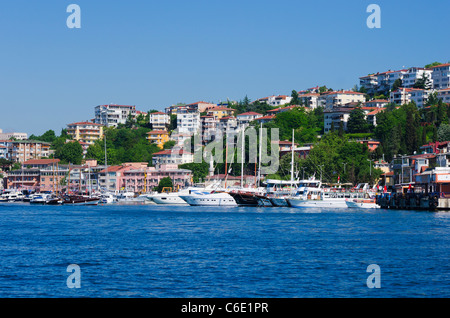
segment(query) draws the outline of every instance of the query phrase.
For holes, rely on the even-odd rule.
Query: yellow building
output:
[[[150,143],[155,143],[161,149],[163,149],[164,144],[168,141],[169,141],[169,134],[167,131],[163,130],[155,130],[147,133],[147,139],[148,139]]]
[[[208,116],[212,116],[217,120],[221,119],[223,117],[233,116],[235,110],[231,108],[223,107],[216,107],[208,109],[207,114]]]
[[[93,145],[96,140],[103,138],[103,126],[99,124],[90,122],[79,122],[75,123],[69,124],[68,125],[67,133],[75,140],[80,141],[89,145]]]

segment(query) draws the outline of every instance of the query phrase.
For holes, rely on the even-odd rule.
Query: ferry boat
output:
[[[191,206],[237,206],[235,199],[229,194],[225,192],[209,192],[195,191],[191,191],[191,194],[184,195],[180,195],[180,199],[181,198]]]
[[[286,199],[291,207],[300,208],[348,208],[346,201],[349,199],[361,199],[365,198],[368,191],[368,184],[359,184],[354,188],[350,190],[342,188],[324,188],[321,181],[313,179],[310,180],[302,181],[295,195]]]

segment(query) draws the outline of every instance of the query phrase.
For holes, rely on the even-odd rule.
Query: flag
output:
[[[385,184],[384,189],[384,193],[388,192],[387,191],[387,188]]]
[[[337,180],[339,184],[340,178],[340,176],[339,175]]]

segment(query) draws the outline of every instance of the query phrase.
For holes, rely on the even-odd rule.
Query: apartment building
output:
[[[9,160],[9,154],[8,150],[10,146],[11,141],[9,140],[0,140],[0,158]]]
[[[168,131],[164,130],[154,130],[147,133],[147,140],[149,140],[149,142],[155,144],[161,149],[163,149],[166,142],[169,141],[169,135]]]
[[[299,98],[298,96],[301,105],[305,105],[307,107],[311,109],[314,109],[320,106],[324,106],[318,101],[320,101],[319,98],[320,94],[318,93],[308,93],[299,95]]]
[[[450,88],[446,88],[448,89],[442,89],[437,92],[437,97],[443,101],[445,103],[450,104]]]
[[[411,88],[400,88],[390,93],[390,102],[395,104],[400,105],[406,104],[414,101],[418,108],[423,108],[430,95],[434,91],[430,90],[427,90]]]
[[[191,109],[187,107],[179,107],[177,113],[177,127],[178,133],[184,134],[188,134],[193,135],[198,132],[201,126],[200,118],[200,114],[198,111]]]
[[[89,145],[93,145],[95,141],[103,138],[103,125],[86,121],[84,122],[80,122],[72,123],[67,125],[67,132],[71,137],[73,139]]]
[[[214,108],[209,108],[207,111],[207,115],[210,116],[214,117],[214,119],[218,120],[222,118],[223,117],[233,116],[235,111],[234,109],[225,107],[212,107]]]
[[[351,107],[335,107],[337,108],[332,108],[324,110],[324,133],[327,133],[331,131],[334,126],[334,130],[338,130],[341,124],[345,132],[347,129],[347,124],[351,111],[355,108]]]
[[[390,70],[385,72],[380,73],[370,74],[366,76],[360,77],[360,86],[365,88],[369,94],[380,93],[385,92],[392,89],[394,82],[398,79],[403,80],[404,75],[409,71],[406,69],[402,69],[395,71]]]
[[[437,65],[430,68],[432,71],[431,76],[433,83],[433,88],[436,89],[445,89],[450,88],[450,63],[446,63],[446,64]]]
[[[25,140],[28,138],[28,134],[27,133],[13,132],[4,133],[2,129],[0,129],[0,140],[8,140],[12,139],[19,140]]]
[[[173,149],[169,150],[165,150],[153,154],[152,160],[153,166],[160,167],[161,165],[176,164],[178,165],[186,163],[193,163],[193,154],[182,149]]]
[[[426,77],[429,79],[430,89],[432,86],[432,70],[423,68],[415,67],[411,67],[403,74],[402,83],[402,87],[408,88],[412,88],[420,78]]]
[[[247,113],[243,113],[236,116],[238,126],[248,126],[248,124],[252,121],[254,121],[259,118],[264,116],[264,115],[259,113],[253,112],[245,112]]]
[[[283,95],[271,95],[271,96],[260,98],[255,101],[257,101],[261,103],[265,103],[271,106],[280,106],[291,102],[292,98],[291,96]]]
[[[362,103],[366,102],[364,94],[359,92],[349,91],[341,90],[343,91],[336,91],[328,92],[322,95],[325,100],[325,108],[330,109],[344,106],[350,103]]]
[[[213,115],[205,115],[207,116],[202,116],[200,117],[201,123],[202,140],[203,144],[205,144],[215,138],[217,127],[218,129],[218,121],[223,117],[222,115],[219,119],[214,117]]]
[[[117,127],[118,124],[125,124],[127,119],[130,115],[134,118],[136,114],[136,110],[135,106],[125,105],[117,105],[112,104],[108,105],[100,105],[95,107],[95,118],[94,122],[102,125],[108,127]]]
[[[366,101],[363,105],[366,107],[371,107],[382,108],[386,106],[389,102],[389,100],[381,99],[373,99],[375,100]]]
[[[167,114],[163,112],[157,112],[153,113],[150,113],[149,117],[149,121],[153,130],[167,130],[170,123],[170,116]]]
[[[33,159],[39,159],[49,157],[51,153],[50,147],[50,143],[38,141],[30,140],[22,140],[18,141],[13,141],[9,144],[8,153],[9,160],[16,162],[22,163],[28,160]]]

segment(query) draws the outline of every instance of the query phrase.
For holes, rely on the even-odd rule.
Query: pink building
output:
[[[108,185],[106,185],[105,178],[105,170],[100,172],[100,181],[101,187],[107,186],[109,191],[118,191],[125,190],[140,193],[150,192],[159,184],[160,180],[166,177],[170,177],[175,187],[186,187],[192,183],[192,171],[185,169],[178,169],[178,165],[161,165],[158,170],[154,167],[148,167],[146,163],[125,163],[120,166],[112,166],[107,169],[108,175]]]

